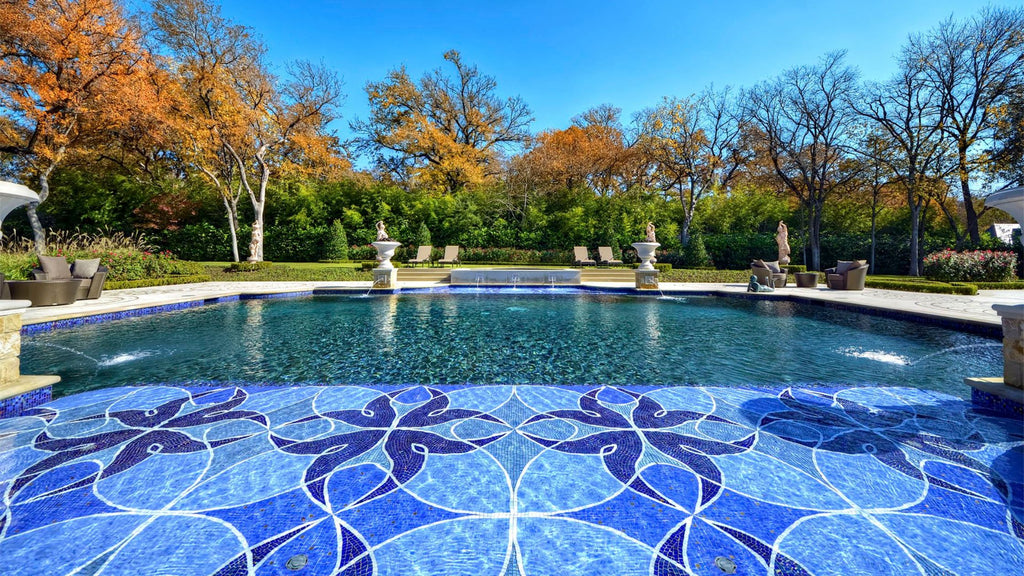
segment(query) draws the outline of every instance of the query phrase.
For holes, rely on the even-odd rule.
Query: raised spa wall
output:
[[[61,380],[59,376],[21,375],[20,366],[21,336],[22,322],[21,313],[29,306],[30,302],[21,300],[0,301],[0,418],[19,415],[25,410],[50,401],[52,397],[52,386]]]
[[[472,269],[467,268],[452,270],[450,280],[451,285],[505,285],[509,286],[524,285],[555,285],[560,286],[581,284],[581,271],[572,269],[546,270],[487,269]]]

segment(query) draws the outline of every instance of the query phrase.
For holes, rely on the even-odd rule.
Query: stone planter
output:
[[[636,250],[641,263],[638,269],[641,270],[655,270],[653,263],[657,261],[654,256],[656,248],[660,246],[660,243],[654,242],[639,242],[631,244]]]
[[[399,242],[389,241],[379,241],[371,243],[377,249],[379,264],[376,270],[391,270],[395,268],[390,261],[397,247],[401,245]]]

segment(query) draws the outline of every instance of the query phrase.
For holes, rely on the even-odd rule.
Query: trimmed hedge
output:
[[[263,261],[255,262],[243,261],[241,262],[231,262],[225,270],[227,272],[252,272],[269,269],[273,266],[273,263],[269,261]]]
[[[977,295],[978,287],[973,284],[955,282],[951,283],[945,283],[926,280],[902,280],[886,278],[875,278],[868,276],[865,281],[865,287],[902,291],[962,295]]]
[[[104,283],[104,290],[113,290],[183,284],[209,282],[211,279],[209,275],[190,275],[186,276],[174,276],[158,278],[150,278],[137,280],[117,281],[108,281]]]
[[[970,282],[980,289],[993,290],[1024,290],[1024,281],[1012,281],[1008,282]]]

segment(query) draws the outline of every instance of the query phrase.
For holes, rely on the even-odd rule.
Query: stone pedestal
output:
[[[659,285],[658,281],[659,271],[655,269],[647,270],[637,269],[635,272],[635,288],[639,290],[659,290]]]
[[[373,284],[372,288],[377,289],[391,289],[397,287],[397,274],[398,270],[394,268],[384,269],[380,268],[372,269],[373,277]]]
[[[16,416],[24,410],[49,401],[51,397],[51,386],[60,381],[60,376],[38,376],[22,375],[20,371],[20,357],[21,341],[20,332],[22,325],[21,313],[32,303],[26,300],[0,301],[0,417]]]
[[[1024,305],[1007,305],[997,304],[993,307],[1002,320],[1003,336],[1003,380],[1006,385],[1020,389],[1024,388]]]

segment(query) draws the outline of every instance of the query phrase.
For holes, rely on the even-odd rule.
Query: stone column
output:
[[[20,331],[22,326],[21,309],[10,311],[0,311],[0,350],[0,390],[5,389],[20,379],[20,354],[21,344]]]
[[[992,306],[1001,318],[1003,331],[1003,380],[1006,385],[1020,389],[1024,387],[1024,305],[1010,305],[996,304]]]
[[[46,376],[22,375],[20,369],[20,360],[22,319],[21,314],[31,303],[26,300],[0,300],[0,418],[19,415],[24,410],[49,401],[52,396],[52,385],[60,381],[60,376]]]

